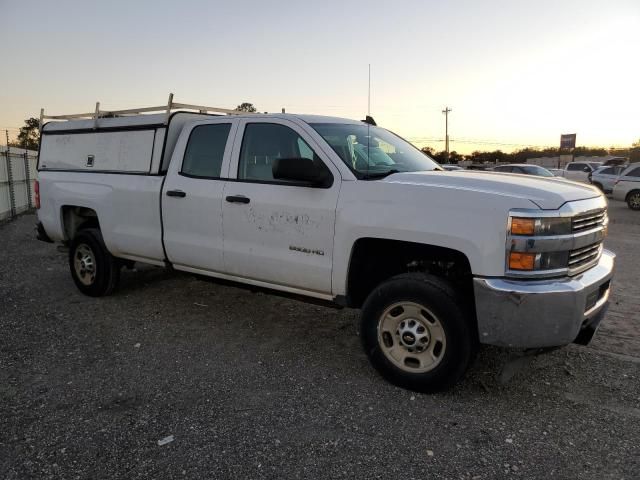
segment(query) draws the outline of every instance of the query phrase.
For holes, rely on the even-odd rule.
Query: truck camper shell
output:
[[[175,144],[186,122],[199,118],[206,118],[212,116],[245,114],[247,113],[221,108],[178,103],[174,103],[172,93],[167,105],[115,111],[101,111],[97,102],[95,113],[47,116],[41,109],[40,123],[41,127],[41,145],[38,162],[38,171],[57,171],[115,173],[146,175],[164,174],[168,167]],[[54,121],[43,123],[47,119]]]

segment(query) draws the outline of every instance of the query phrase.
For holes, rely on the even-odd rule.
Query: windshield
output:
[[[551,177],[554,176],[551,172],[544,168],[537,166],[524,166],[526,167],[522,167],[525,172],[532,175],[547,177]]]
[[[355,172],[358,177],[364,179],[379,178],[393,173],[404,172],[426,171],[439,169],[439,165],[422,152],[409,143],[387,130],[366,124],[311,123],[311,127],[318,132],[351,170]]]

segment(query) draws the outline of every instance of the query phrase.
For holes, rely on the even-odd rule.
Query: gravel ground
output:
[[[189,276],[147,267],[124,272],[120,290],[110,298],[94,299],[80,295],[70,279],[64,254],[33,238],[34,215],[26,215],[0,228],[0,479],[48,478],[437,478],[468,479],[521,478],[637,478],[640,468],[640,289],[638,285],[640,246],[640,215],[614,202],[608,247],[620,254],[612,306],[601,329],[590,347],[571,346],[533,359],[506,385],[495,379],[510,354],[497,348],[483,348],[473,369],[455,389],[439,395],[418,395],[385,383],[369,365],[359,345],[357,311],[338,311],[195,279]]]

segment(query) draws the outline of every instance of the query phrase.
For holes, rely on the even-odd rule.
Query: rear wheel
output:
[[[447,282],[437,277],[425,274],[410,273],[396,276],[377,287],[366,300],[362,313],[362,339],[365,350],[374,367],[390,382],[402,387],[421,392],[436,392],[450,387],[462,377],[472,360],[475,350],[475,339],[461,300]]]
[[[633,191],[627,195],[627,203],[629,208],[633,210],[640,210],[640,191],[635,190],[637,191]]]
[[[119,282],[120,264],[108,251],[105,246],[99,229],[90,228],[79,231],[71,243],[69,251],[69,265],[72,277],[78,289],[86,295],[97,297],[108,295],[113,292]]]

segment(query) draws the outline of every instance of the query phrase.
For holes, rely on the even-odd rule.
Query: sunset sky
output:
[[[371,113],[377,122],[419,145],[444,149],[444,106],[450,106],[451,150],[468,153],[475,149],[508,151],[526,146],[557,146],[561,133],[577,133],[578,145],[627,146],[640,138],[640,0],[416,1],[171,1],[25,1],[0,0],[0,65],[0,129],[10,128],[13,135],[26,117],[37,116],[42,106],[51,114],[91,111],[97,99],[108,109],[164,104],[170,91],[177,101],[232,108],[244,101],[253,102],[260,111],[281,111],[364,118],[367,107],[367,65],[371,63],[372,79]]]

